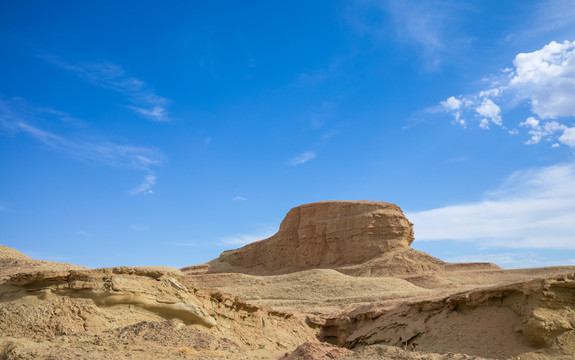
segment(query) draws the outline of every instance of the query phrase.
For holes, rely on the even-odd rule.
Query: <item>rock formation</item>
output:
[[[305,205],[292,209],[283,221],[277,234],[269,238],[223,254],[211,262],[182,269],[163,267],[123,267],[91,269],[69,264],[35,260],[15,250],[0,245],[0,359],[162,359],[298,359],[385,360],[482,360],[491,359],[538,360],[549,359],[572,360],[575,355],[575,266],[506,270],[491,264],[449,264],[410,248],[413,238],[412,225],[397,206],[388,203],[332,201]]]
[[[198,289],[191,283],[183,280],[181,270],[165,267],[122,267],[95,269],[66,268],[66,264],[43,262],[38,266],[31,260],[19,260],[4,266],[0,265],[0,359],[115,359],[127,357],[141,359],[214,358],[253,359],[249,352],[263,350],[285,352],[305,342],[317,342],[317,331],[307,326],[303,319],[284,312],[250,304],[216,290]]]
[[[575,273],[568,273],[564,275],[454,294],[439,300],[427,300],[402,304],[390,311],[367,311],[349,314],[345,322],[338,319],[342,331],[348,330],[343,345],[349,348],[374,344],[383,344],[402,347],[425,352],[457,352],[475,356],[503,359],[572,359],[575,351]]]
[[[212,272],[226,271],[226,265],[233,267],[234,271],[253,273],[268,272],[272,273],[296,271],[316,268],[339,267],[365,263],[374,259],[386,257],[409,250],[414,238],[413,227],[398,206],[390,203],[370,201],[328,201],[301,205],[290,210],[282,222],[278,232],[270,238],[249,244],[239,249],[223,252],[217,260],[209,263]],[[183,269],[187,271],[201,271],[200,267]]]

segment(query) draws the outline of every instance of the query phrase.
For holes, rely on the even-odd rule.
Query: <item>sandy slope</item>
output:
[[[344,359],[456,359],[477,359],[481,358],[510,359],[572,359],[575,353],[575,267],[554,267],[534,269],[504,270],[488,264],[453,264],[434,272],[423,272],[415,274],[380,277],[355,277],[343,274],[333,269],[317,269],[281,275],[260,276],[243,274],[187,274],[188,278],[203,287],[216,288],[241,297],[251,303],[269,306],[296,313],[309,314],[308,322],[320,327],[320,339],[357,350],[356,354],[348,355]],[[303,358],[320,358],[321,350],[304,348],[299,354]],[[451,357],[441,353],[461,353]],[[398,347],[389,348],[378,344]]]

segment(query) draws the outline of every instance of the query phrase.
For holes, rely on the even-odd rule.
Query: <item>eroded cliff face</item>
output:
[[[359,264],[383,255],[409,248],[414,239],[413,226],[403,214],[402,210],[396,205],[390,203],[367,201],[328,201],[302,205],[291,209],[281,223],[278,233],[267,239],[250,244],[236,250],[227,251],[221,254],[218,261],[234,266],[249,269],[270,271],[287,270],[293,271],[337,265]]]
[[[258,350],[281,351],[292,349],[303,342],[316,340],[316,331],[305,324],[304,319],[282,312],[246,303],[236,297],[224,294],[216,290],[198,289],[191,283],[183,280],[179,270],[165,267],[123,267],[96,269],[61,269],[35,271],[20,267],[20,272],[0,277],[0,359],[46,358],[61,359],[74,358],[81,353],[82,358],[114,359],[132,356],[136,352],[136,358],[145,359],[170,358],[184,358],[188,355],[231,356],[238,359],[251,359],[249,352]]]
[[[400,305],[392,309],[377,309],[353,311],[345,316],[331,320],[331,331],[339,335],[334,341],[349,348],[377,344],[397,346],[411,350],[442,353],[453,352],[490,358],[537,359],[572,359],[575,354],[575,273],[555,277],[458,293],[439,300],[415,301]]]

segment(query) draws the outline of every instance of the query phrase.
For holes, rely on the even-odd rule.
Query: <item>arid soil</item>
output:
[[[292,209],[273,237],[224,254],[211,262],[179,269],[163,267],[125,267],[90,269],[74,265],[35,260],[13,249],[0,245],[0,359],[346,359],[403,359],[408,360],[479,359],[503,359],[526,360],[575,358],[575,266],[512,270],[505,270],[488,263],[450,264],[410,248],[413,238],[412,225],[393,203],[363,202],[321,202]],[[273,259],[282,258],[279,266]]]

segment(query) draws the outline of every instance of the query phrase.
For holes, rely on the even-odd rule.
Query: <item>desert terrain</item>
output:
[[[178,269],[165,267],[123,267],[91,269],[75,265],[36,260],[11,248],[0,245],[0,359],[343,359],[503,359],[526,360],[575,358],[575,266],[510,270],[488,263],[447,263],[410,247],[417,238],[409,221],[398,206],[388,203],[368,201],[328,201],[302,205],[290,210],[274,236],[224,253],[210,262]]]

